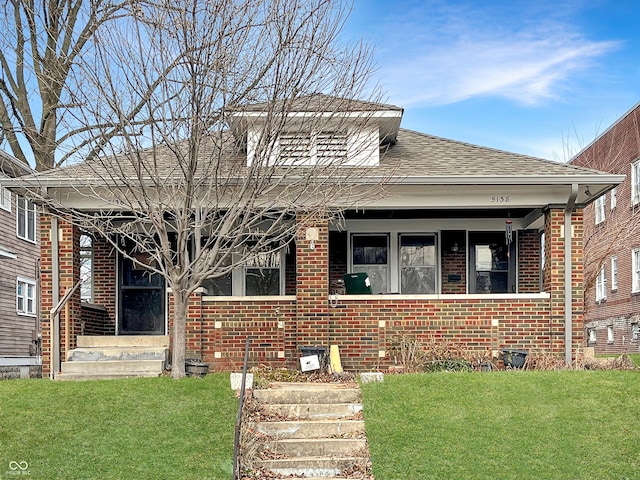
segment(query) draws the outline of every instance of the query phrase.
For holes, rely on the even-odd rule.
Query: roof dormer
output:
[[[319,94],[288,101],[248,105],[240,112],[234,113],[231,118],[231,129],[235,138],[245,144],[247,155],[247,165],[253,165],[257,155],[263,155],[263,160],[271,165],[292,166],[311,166],[319,164],[340,162],[346,166],[377,166],[379,162],[379,146],[395,142],[403,111],[398,107],[369,102],[350,100]]]

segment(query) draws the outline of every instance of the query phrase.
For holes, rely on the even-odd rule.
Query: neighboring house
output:
[[[596,353],[640,352],[640,123],[640,104],[637,104],[571,160],[571,165],[595,169],[625,176],[625,180],[616,188],[604,194],[592,193],[595,201],[585,208],[584,214],[585,228],[585,343],[594,347]]]
[[[448,341],[479,352],[498,355],[504,347],[556,354],[571,363],[582,353],[583,301],[582,275],[583,207],[593,199],[587,192],[600,195],[619,184],[621,176],[459,142],[399,128],[403,109],[392,106],[364,104],[348,112],[354,128],[347,129],[346,145],[355,136],[367,140],[367,154],[358,160],[370,165],[364,184],[392,175],[384,196],[373,198],[364,209],[346,211],[341,225],[320,219],[305,228],[292,245],[268,266],[270,277],[280,279],[263,292],[245,280],[252,267],[238,268],[226,282],[212,282],[192,296],[187,325],[187,354],[200,356],[217,370],[241,367],[246,336],[253,336],[250,364],[296,367],[302,347],[339,345],[344,368],[358,370],[394,365],[391,348],[402,334],[425,341]],[[149,279],[143,286],[141,274],[134,290],[125,281],[133,275],[131,262],[115,254],[104,239],[96,238],[92,245],[93,306],[81,302],[79,289],[71,298],[69,313],[69,346],[63,337],[51,338],[49,316],[43,316],[43,369],[54,377],[67,348],[74,348],[78,333],[120,336],[130,334],[164,335],[168,333],[170,302],[163,281]],[[80,232],[63,221],[46,216],[42,217],[42,263],[54,267],[42,270],[42,309],[49,309],[80,276]],[[83,174],[82,164],[37,176],[37,186],[77,207],[91,210],[91,177]],[[237,116],[230,129],[234,139],[246,142],[246,149],[228,161],[250,162],[253,155],[252,130],[242,118],[250,114],[254,128],[263,119],[259,104]],[[370,278],[372,293],[348,294],[336,283],[348,273],[364,273]],[[358,131],[359,115],[371,116],[366,133]],[[290,116],[308,111],[294,108]],[[290,144],[290,136],[278,141]]]
[[[14,194],[6,188],[0,187],[0,378],[15,377],[38,376],[40,360],[38,348],[39,322],[38,272],[40,251],[39,242],[39,220],[35,205],[23,197]],[[33,173],[32,169],[0,150],[0,180]]]

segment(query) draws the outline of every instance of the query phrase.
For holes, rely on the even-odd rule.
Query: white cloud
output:
[[[564,88],[579,75],[593,65],[595,60],[618,48],[620,41],[592,41],[575,32],[576,28],[568,22],[563,22],[557,18],[537,21],[524,14],[519,18],[492,18],[490,22],[486,11],[451,10],[444,17],[425,10],[422,17],[418,17],[420,10],[411,11],[413,17],[387,25],[380,41],[385,48],[381,53],[381,66],[378,73],[392,101],[405,107],[415,105],[431,106],[448,104],[479,96],[492,96],[508,98],[522,104],[535,104],[547,99],[561,97]]]

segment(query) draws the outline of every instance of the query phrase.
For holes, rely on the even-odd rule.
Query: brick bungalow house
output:
[[[585,233],[585,342],[595,348],[596,353],[636,353],[640,351],[640,126],[640,104],[637,104],[620,118],[571,160],[571,165],[596,169],[625,176],[625,180],[616,188],[601,194],[592,193],[595,200],[584,209]]]
[[[38,310],[38,270],[40,250],[39,245],[39,228],[35,205],[22,196],[16,195],[7,189],[0,187],[0,378],[7,378],[37,376],[40,374],[40,360],[37,342],[39,329]],[[5,152],[0,150],[0,181],[33,173],[32,169]]]
[[[596,196],[608,191],[622,180],[621,176],[440,138],[399,128],[403,110],[395,106],[363,104],[360,114],[370,116],[366,133],[357,131],[358,108],[348,112],[355,128],[348,130],[346,144],[354,134],[369,141],[365,157],[371,182],[393,171],[394,180],[386,185],[387,195],[371,199],[364,209],[346,211],[340,223],[317,219],[271,267],[278,282],[267,291],[251,290],[243,279],[247,269],[234,270],[226,286],[206,285],[191,296],[187,326],[187,352],[210,363],[218,371],[241,367],[246,336],[253,336],[250,365],[297,366],[302,347],[339,345],[344,369],[359,370],[394,365],[390,349],[398,335],[462,344],[469,349],[498,354],[504,347],[554,353],[571,363],[583,348],[583,208]],[[125,280],[131,276],[131,264],[113,253],[106,240],[95,238],[92,245],[93,273],[92,304],[81,302],[78,290],[58,315],[43,315],[43,361],[45,374],[57,375],[67,350],[75,347],[87,334],[115,338],[131,335],[166,336],[171,295],[160,280],[138,285],[138,291],[156,292],[154,305],[144,305],[145,312],[154,312],[146,323],[137,321],[145,315],[134,306],[141,304]],[[42,309],[48,312],[79,280],[80,231],[60,218],[42,216]],[[78,207],[91,207],[89,187],[78,196],[74,179],[82,167],[72,167],[37,177],[38,186]],[[252,154],[252,128],[260,128],[261,106],[245,110],[231,125],[232,136],[249,140],[240,160],[246,163]],[[354,294],[336,282],[351,273],[367,273],[371,287]],[[309,111],[293,107],[291,117]],[[53,328],[49,321],[60,322],[60,328]]]

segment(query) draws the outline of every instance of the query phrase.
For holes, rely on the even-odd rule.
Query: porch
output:
[[[246,278],[247,269],[235,273],[224,282],[232,288],[231,295],[210,295],[210,290],[220,294],[220,283],[202,287],[191,296],[187,325],[187,355],[209,362],[214,370],[240,369],[246,338],[252,336],[250,364],[295,368],[303,346],[339,345],[344,369],[361,370],[394,365],[393,346],[402,335],[425,341],[447,341],[472,350],[496,355],[503,347],[542,351],[575,358],[582,346],[581,209],[571,215],[572,276],[569,324],[565,313],[564,252],[564,209],[549,209],[533,224],[521,218],[501,216],[470,219],[349,219],[342,231],[327,221],[316,224],[311,237],[301,230],[294,242],[264,274],[271,278],[267,285],[277,285],[276,294],[236,295],[239,275]],[[72,299],[69,311],[70,345],[60,344],[60,359],[66,359],[66,352],[75,348],[78,334],[116,335],[124,320],[120,300],[122,263],[104,240],[94,239],[92,250],[93,266],[93,303],[80,302],[78,294]],[[335,282],[354,270],[370,274],[372,294],[349,295]],[[150,335],[170,333],[172,313],[171,293],[166,289],[162,304],[163,320],[159,333],[156,321]],[[43,356],[51,354],[47,325],[43,327]],[[510,245],[505,239],[505,217],[515,224]],[[77,243],[80,232],[68,225],[70,235]],[[61,321],[60,339],[65,338],[65,321]]]

